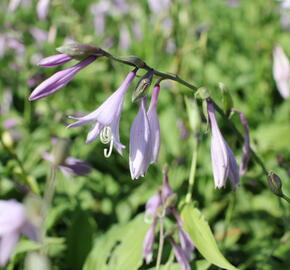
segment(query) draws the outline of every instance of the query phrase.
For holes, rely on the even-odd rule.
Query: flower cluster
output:
[[[144,91],[150,85],[153,75],[151,70],[143,76],[137,86],[142,90],[135,100],[140,102],[139,110],[131,127],[130,134],[130,145],[129,162],[132,179],[137,179],[141,176],[144,176],[150,164],[157,163],[160,146],[160,129],[157,111],[157,102],[160,89],[160,84],[156,83],[154,87],[150,104],[148,110],[146,110],[147,96]],[[114,147],[118,153],[122,155],[125,147],[120,141],[119,130],[119,124],[126,92],[136,76],[138,69],[137,67],[130,72],[117,90],[100,106],[92,112],[82,117],[69,117],[77,121],[67,126],[70,128],[81,126],[91,123],[92,127],[87,136],[86,143],[93,143],[98,137],[102,143],[109,144],[109,149],[104,149],[104,155],[109,158]],[[74,52],[84,53],[85,58],[77,64],[71,67],[56,73],[36,87],[30,96],[30,100],[36,100],[47,96],[57,91],[64,86],[82,69],[89,65],[99,57],[105,55],[103,51],[99,48],[81,44],[76,44],[74,48]],[[40,61],[39,65],[43,67],[53,67],[61,65],[74,59],[74,57],[68,54],[63,53],[45,58]],[[91,51],[97,49],[97,53],[91,55]]]
[[[193,259],[192,253],[194,249],[194,246],[187,232],[183,230],[183,222],[175,206],[175,195],[169,184],[168,175],[168,170],[164,171],[163,185],[159,189],[158,193],[153,196],[147,201],[145,214],[146,218],[150,217],[154,219],[145,237],[143,247],[143,256],[147,264],[152,261],[153,253],[153,243],[154,245],[156,227],[158,224],[158,220],[163,218],[167,215],[171,214],[175,219],[177,223],[177,227],[180,244],[178,244],[170,234],[169,241],[173,248],[175,256],[180,265],[183,270],[191,270],[189,263]]]

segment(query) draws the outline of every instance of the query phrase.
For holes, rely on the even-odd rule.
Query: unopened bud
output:
[[[151,84],[154,73],[155,72],[151,69],[146,74],[145,73],[139,81],[133,93],[132,98],[132,102],[134,102],[138,101],[144,97],[147,93],[148,88],[150,85]]]
[[[136,56],[124,56],[126,57],[121,57],[115,58],[115,60],[134,66],[138,68],[146,68],[148,67],[145,62],[138,57]]]
[[[91,56],[109,56],[109,53],[105,51],[99,47],[94,45],[87,44],[83,44],[74,42],[75,43],[69,43],[62,46],[56,49],[59,52],[67,55],[77,59],[80,59],[84,57]]]
[[[276,195],[280,197],[283,197],[282,187],[282,183],[280,178],[279,177],[279,176],[272,172],[269,172],[268,175],[268,185],[271,191]]]

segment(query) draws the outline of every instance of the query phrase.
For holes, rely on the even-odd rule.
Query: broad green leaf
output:
[[[138,216],[130,222],[124,225],[116,225],[110,229],[107,233],[102,236],[97,238],[94,247],[87,258],[83,270],[120,270],[137,269],[141,266],[143,261],[142,254],[143,243],[145,235],[149,227],[144,221],[144,214]]]
[[[71,269],[82,269],[83,264],[91,248],[93,239],[93,235],[96,227],[94,221],[89,213],[80,209],[76,211],[76,212],[73,218],[72,224],[69,230],[67,240],[68,247],[67,252],[67,262]]]
[[[207,260],[211,263],[216,265],[222,268],[230,270],[238,269],[231,264],[230,264],[222,254],[219,249],[217,245],[216,241],[210,228],[208,223],[197,208],[192,207],[192,205],[186,205],[183,209],[181,215],[184,222],[184,228],[189,234],[193,242],[198,250],[204,257]]]

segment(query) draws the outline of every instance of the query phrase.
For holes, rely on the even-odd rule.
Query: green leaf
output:
[[[87,211],[83,211],[80,209],[75,212],[71,226],[68,233],[67,242],[68,249],[67,250],[67,261],[70,269],[82,269],[83,264],[91,248],[93,240],[93,235],[96,227],[93,219]]]
[[[144,221],[144,214],[138,216],[130,222],[124,225],[117,225],[111,228],[107,233],[102,236],[97,238],[93,249],[86,260],[83,270],[120,270],[137,269],[141,266],[143,261],[142,252],[144,238],[149,226]]]
[[[230,270],[236,270],[237,268],[230,264],[222,254],[218,248],[218,247],[212,232],[207,222],[198,209],[193,207],[194,206],[187,204],[183,209],[181,215],[184,222],[184,228],[189,234],[193,242],[198,250],[204,257],[207,260],[211,263],[216,265],[222,268]]]

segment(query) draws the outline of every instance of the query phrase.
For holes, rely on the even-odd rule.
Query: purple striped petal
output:
[[[150,127],[146,111],[146,96],[141,101],[138,113],[131,127],[130,134],[130,146],[129,161],[131,176],[132,179],[137,179],[141,176],[144,176],[150,164],[152,148],[151,136]]]
[[[30,96],[29,99],[31,101],[45,97],[55,92],[66,85],[80,70],[84,68],[91,63],[96,60],[97,56],[90,56],[72,67],[69,68],[58,72],[53,75],[40,84],[38,87],[36,87]]]
[[[41,59],[38,65],[42,67],[54,67],[65,64],[66,63],[72,60],[73,58],[65,54],[57,54],[55,55],[54,55]]]
[[[153,223],[150,227],[148,231],[145,236],[145,238],[143,244],[143,257],[145,258],[146,264],[148,264],[152,261],[153,253],[153,246],[155,238],[155,230],[157,222],[157,218],[155,218]]]
[[[239,168],[236,161],[234,156],[229,146],[221,134],[215,115],[213,102],[208,101],[208,114],[212,132],[211,141],[211,155],[213,172],[214,176],[215,186],[216,188],[220,188],[225,186],[227,178],[230,177],[234,187],[239,183]]]
[[[179,263],[182,270],[191,270],[191,268],[189,264],[189,261],[185,253],[181,247],[182,246],[177,245],[173,239],[172,238],[171,242],[174,252],[176,258],[178,262]]]
[[[157,112],[157,104],[158,96],[160,89],[160,85],[158,84],[154,86],[154,87],[150,104],[147,114],[151,132],[152,144],[152,152],[151,163],[157,163],[160,147],[160,125]]]

